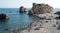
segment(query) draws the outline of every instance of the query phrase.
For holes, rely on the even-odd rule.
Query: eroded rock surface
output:
[[[49,13],[53,13],[53,7],[51,7],[51,6],[47,4],[42,4],[44,3],[40,4],[33,3],[33,7],[32,8],[29,12],[28,14],[31,15],[36,14],[40,14]]]

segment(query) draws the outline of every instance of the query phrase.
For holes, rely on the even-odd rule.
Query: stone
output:
[[[14,27],[13,33],[17,33],[16,27],[15,29]]]
[[[38,27],[33,30],[40,30],[40,28]]]
[[[26,12],[26,7],[25,9],[22,5],[19,9],[19,12],[22,13]]]
[[[4,14],[0,14],[0,20],[5,20],[9,19],[8,15]]]
[[[53,7],[51,7],[51,6],[47,4],[42,4],[44,3],[40,4],[33,3],[33,7],[32,8],[28,13],[29,15],[32,14],[30,15],[36,14],[40,14],[49,13],[53,13]]]
[[[28,13],[28,15],[33,15],[34,14],[32,10],[29,10]]]
[[[60,15],[60,11],[59,11],[54,14],[56,14]]]
[[[60,15],[60,11],[59,11],[54,14],[58,14],[59,16],[59,17],[56,18],[59,19],[60,19]]]

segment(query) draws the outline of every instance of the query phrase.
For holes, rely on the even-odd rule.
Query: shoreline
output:
[[[33,32],[37,33],[36,32],[40,33],[41,32],[46,32],[44,31],[51,33],[52,32],[56,32],[56,33],[60,31],[58,30],[57,29],[60,23],[60,19],[56,20],[58,19],[49,19],[51,20],[45,19],[41,19],[41,20],[30,23],[27,27],[24,27],[19,30],[18,33],[35,33]],[[48,13],[48,15],[49,15],[49,14]],[[51,32],[51,30],[52,30],[52,31]]]

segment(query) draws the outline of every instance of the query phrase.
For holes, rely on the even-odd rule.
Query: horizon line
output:
[[[10,8],[10,7],[6,7],[6,8]],[[5,7],[4,7],[5,8]],[[15,8],[15,7],[14,7]],[[18,7],[17,7],[18,8]]]

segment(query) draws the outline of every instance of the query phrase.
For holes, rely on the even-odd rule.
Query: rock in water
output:
[[[25,9],[22,5],[19,9],[19,12],[22,13],[26,12],[26,7]]]
[[[28,15],[33,15],[33,10],[29,10],[28,13],[29,11]]]
[[[0,14],[0,20],[6,20],[10,18],[5,14]]]
[[[49,13],[53,13],[53,7],[49,6],[51,5],[45,4],[39,4],[33,3],[33,6],[31,10],[33,11],[29,11],[28,13],[29,15],[32,14],[30,15],[36,14],[40,14]]]
[[[58,19],[60,19],[60,11],[59,11],[54,14],[58,14],[59,15]]]
[[[60,15],[60,11],[59,11],[54,14],[56,14]]]

